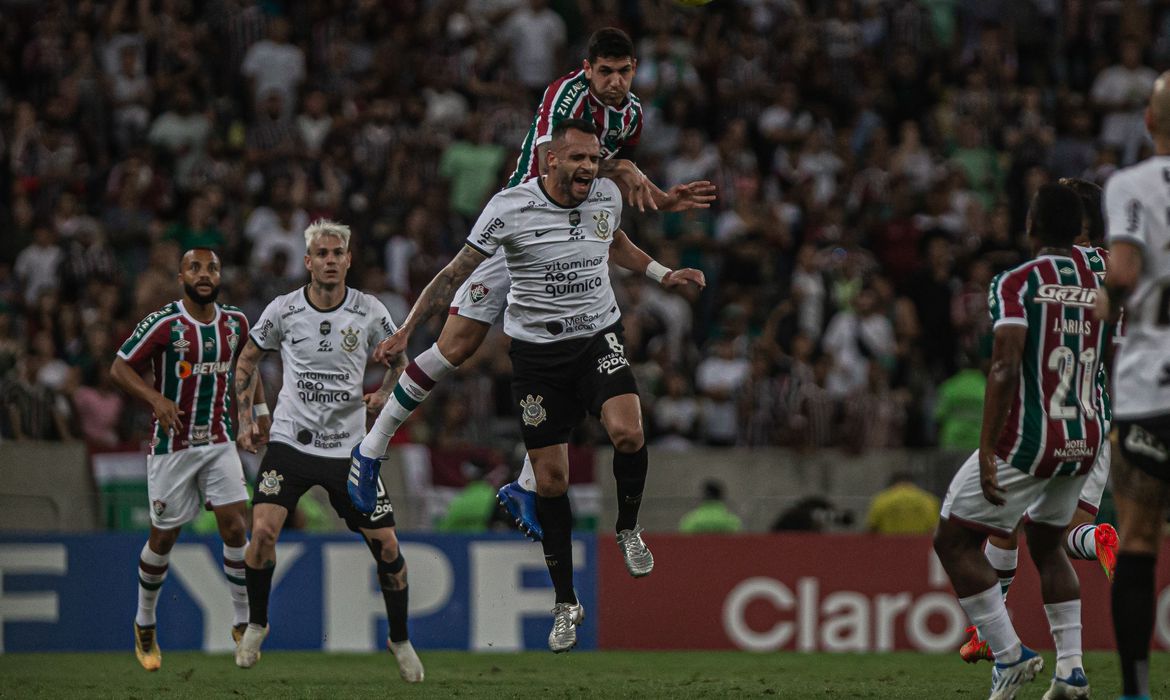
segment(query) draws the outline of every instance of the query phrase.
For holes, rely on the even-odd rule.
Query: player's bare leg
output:
[[[1056,650],[1056,667],[1050,688],[1044,697],[1050,700],[1061,698],[1088,698],[1090,693],[1082,662],[1080,588],[1076,573],[1064,548],[1065,527],[1030,522],[1025,525],[1030,554],[1039,574],[1045,612],[1048,619]]]
[[[147,542],[141,551],[138,569],[139,582],[138,593],[138,605],[134,623],[136,657],[143,668],[149,671],[157,671],[161,666],[161,650],[158,644],[156,612],[157,602],[169,565],[169,555],[180,533],[180,528],[161,529],[152,525]]]
[[[429,395],[435,385],[473,355],[486,338],[490,325],[454,314],[448,316],[438,340],[435,344],[411,360],[399,378],[394,390],[364,438],[351,452],[352,465],[348,486],[351,499],[362,513],[372,513],[376,503],[376,484],[380,470],[381,459],[387,451],[389,442],[399,428]]]
[[[537,494],[536,499],[538,515],[544,527],[543,548],[546,564],[555,590],[554,623],[548,639],[550,649],[556,653],[568,651],[577,644],[577,626],[584,620],[584,610],[576,596],[573,584],[572,521],[571,507],[567,493],[568,481],[568,457],[567,444],[563,443],[529,450],[536,477]]]
[[[233,640],[237,646],[243,636],[247,626],[249,613],[244,559],[247,542],[246,533],[247,510],[245,501],[213,507],[219,533],[223,543],[223,570],[227,580],[233,603],[233,622],[231,634]]]
[[[992,698],[1012,697],[1019,686],[1033,679],[1043,666],[1042,659],[1034,652],[1023,646],[1011,623],[1000,589],[996,574],[981,549],[985,535],[946,519],[941,519],[934,540],[934,548],[951,581],[960,604],[979,632],[981,638],[988,642],[997,661],[993,673]]]
[[[258,662],[261,654],[260,648],[269,631],[268,620],[268,604],[276,558],[276,544],[289,511],[283,506],[269,503],[259,503],[253,507],[252,537],[245,550],[245,575],[249,606],[249,623],[236,649],[235,658],[237,666],[249,669]]]
[[[643,529],[638,524],[638,517],[648,469],[648,457],[643,433],[639,399],[637,394],[625,394],[608,399],[601,408],[601,421],[614,445],[613,470],[617,489],[618,511],[616,527],[618,544],[628,571],[633,577],[642,577],[651,573],[654,563],[653,557],[642,538]]]
[[[376,562],[379,582],[383,595],[389,626],[387,645],[397,662],[401,679],[411,683],[423,682],[424,668],[409,639],[408,626],[408,590],[407,567],[397,539],[394,527],[374,529],[362,529],[362,534]]]

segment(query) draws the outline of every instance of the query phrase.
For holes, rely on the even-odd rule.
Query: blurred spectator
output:
[[[664,395],[654,401],[651,412],[653,430],[652,434],[657,436],[654,442],[656,448],[675,450],[687,449],[697,436],[700,408],[698,400],[690,393],[686,378],[677,373],[667,373],[663,380],[665,391]]]
[[[700,405],[700,423],[703,440],[707,445],[728,446],[736,444],[739,428],[736,395],[748,377],[750,366],[746,359],[736,356],[732,339],[722,338],[713,342],[709,355],[697,366],[695,385],[702,398]]]
[[[101,447],[111,447],[121,443],[118,432],[125,403],[123,395],[117,390],[110,378],[108,362],[95,365],[96,379],[93,386],[83,385],[77,386],[72,393],[72,399],[80,427],[82,437],[92,446]]]
[[[548,7],[548,0],[528,0],[519,4],[501,28],[501,37],[509,49],[512,65],[512,71],[518,81],[536,97],[556,76],[565,72],[568,65],[565,52],[567,37],[566,25],[559,15]]]
[[[463,217],[467,222],[467,229],[475,221],[488,197],[498,188],[501,169],[508,153],[504,148],[491,142],[490,126],[483,123],[479,115],[471,115],[461,124],[459,138],[448,145],[443,152],[439,166],[439,175],[450,182],[449,206],[451,210]]]
[[[686,514],[680,519],[679,532],[685,534],[731,534],[742,531],[742,520],[730,511],[724,500],[723,486],[717,481],[708,481],[703,484],[703,500],[700,505]]]
[[[35,227],[33,243],[18,254],[14,268],[17,281],[24,288],[24,302],[31,307],[42,293],[55,291],[60,283],[59,269],[64,255],[61,249],[56,243],[52,230],[46,225]]]
[[[185,251],[196,247],[212,249],[222,254],[226,240],[222,232],[216,227],[208,200],[201,194],[195,194],[189,200],[184,221],[171,224],[165,235],[165,239],[176,241],[180,250]]]
[[[72,440],[72,432],[69,427],[70,413],[67,403],[59,394],[47,386],[38,382],[38,376],[48,360],[42,356],[27,355],[18,361],[16,369],[9,377],[0,381],[0,403],[3,407],[4,437],[16,440]]]
[[[291,119],[296,103],[297,89],[307,76],[303,50],[289,42],[291,30],[288,20],[282,17],[274,17],[269,22],[267,38],[256,42],[249,47],[240,68],[241,74],[248,80],[254,102],[258,105],[272,94],[279,95],[278,117],[284,120]]]
[[[892,476],[888,486],[873,497],[866,520],[867,530],[872,533],[891,535],[914,534],[924,535],[932,533],[938,521],[940,505],[938,498],[916,485],[912,476],[907,473],[899,473]]]
[[[827,387],[838,399],[856,391],[866,384],[869,378],[869,365],[873,362],[888,364],[892,362],[896,347],[894,330],[890,319],[881,313],[876,292],[872,287],[864,287],[853,300],[853,308],[839,311],[830,321],[823,340],[824,350],[832,355],[832,370],[829,375]]]
[[[1121,155],[1121,165],[1125,166],[1137,161],[1140,147],[1149,139],[1144,124],[1144,115],[1147,102],[1158,74],[1154,69],[1142,65],[1141,48],[1137,40],[1131,36],[1121,40],[1119,50],[1120,62],[1101,71],[1094,80],[1091,91],[1093,104],[1102,118],[1100,139],[1106,146],[1116,149]]]
[[[196,110],[195,97],[187,86],[179,86],[170,100],[170,108],[154,119],[147,136],[148,141],[159,148],[171,158],[175,180],[179,187],[186,189],[192,186],[191,176],[196,165],[204,156],[204,149],[211,132],[212,124],[207,115]]]
[[[939,427],[939,445],[942,449],[970,452],[978,449],[983,416],[983,407],[986,384],[985,369],[981,366],[969,366],[962,369],[939,385],[934,415]]]
[[[803,499],[781,513],[769,528],[774,532],[794,531],[801,532],[821,532],[846,528],[852,525],[854,518],[852,511],[840,509],[826,498],[821,496],[811,496]]]

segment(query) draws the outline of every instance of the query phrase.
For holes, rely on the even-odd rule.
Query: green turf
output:
[[[785,698],[980,698],[986,696],[990,665],[968,666],[953,655],[889,654],[847,655],[782,653],[756,654],[729,652],[577,652],[556,656],[550,653],[476,654],[457,652],[423,652],[427,680],[419,687],[401,683],[389,654],[329,654],[314,652],[266,652],[257,668],[246,671],[235,668],[231,656],[164,651],[164,669],[154,674],[141,670],[132,654],[0,654],[0,698],[60,698],[97,697],[141,699],[238,697],[317,698],[380,697],[537,698],[593,697],[614,699],[634,696],[652,698],[770,697]],[[1113,654],[1091,653],[1084,659],[1095,698],[1113,699],[1120,693],[1117,665]],[[1153,697],[1170,696],[1170,657],[1157,652],[1152,659]],[[1046,652],[1043,676],[1019,693],[1022,699],[1039,699],[1046,689],[1053,658]]]

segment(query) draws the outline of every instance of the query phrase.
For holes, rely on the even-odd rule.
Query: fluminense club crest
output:
[[[470,296],[472,303],[476,303],[482,300],[490,293],[490,289],[481,283],[476,283],[469,289]]]
[[[538,426],[546,420],[547,416],[546,409],[542,406],[543,396],[537,395],[535,398],[529,393],[525,399],[521,400],[520,404],[522,411],[523,424],[533,427]]]

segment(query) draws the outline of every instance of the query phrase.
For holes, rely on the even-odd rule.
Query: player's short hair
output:
[[[1085,224],[1090,242],[1094,246],[1103,244],[1105,233],[1105,224],[1102,209],[1102,188],[1093,182],[1079,178],[1066,177],[1058,180],[1058,184],[1068,187],[1076,192],[1081,201]]]
[[[623,58],[627,57],[634,58],[634,49],[632,39],[623,31],[615,27],[605,27],[594,32],[589,39],[587,51],[587,60],[592,64],[599,58]]]
[[[566,133],[572,130],[580,131],[595,136],[596,134],[594,127],[591,123],[582,119],[573,118],[560,121],[553,129],[551,133],[551,143],[557,143],[564,139]]]
[[[304,234],[306,246],[306,250],[309,250],[316,239],[323,236],[337,236],[342,242],[348,251],[351,234],[350,228],[346,225],[326,219],[319,219],[312,222],[305,230]]]
[[[217,260],[221,259],[218,251],[213,248],[206,246],[194,246],[181,252],[179,261],[181,266],[183,261],[189,253],[193,253],[197,251],[206,251],[212,254]]]
[[[1041,244],[1060,247],[1071,246],[1081,233],[1082,207],[1080,197],[1072,188],[1059,184],[1050,183],[1040,187],[1032,201],[1030,212],[1031,227],[1028,235],[1035,237]]]

